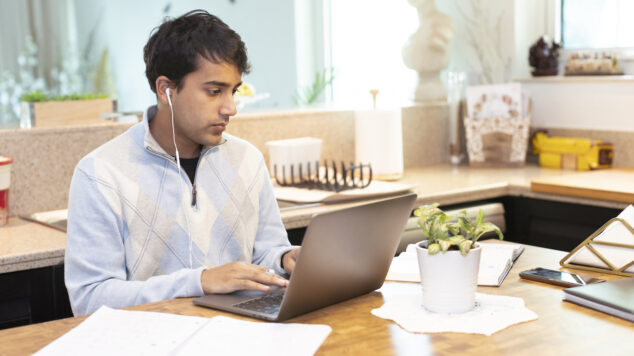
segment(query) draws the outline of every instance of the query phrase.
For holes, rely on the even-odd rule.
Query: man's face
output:
[[[201,57],[196,71],[190,73],[183,78],[182,86],[180,90],[173,89],[172,99],[174,111],[174,124],[177,141],[202,145],[211,146],[219,144],[230,117],[237,113],[233,95],[241,83],[241,76],[235,65],[222,62],[218,64],[212,62]]]

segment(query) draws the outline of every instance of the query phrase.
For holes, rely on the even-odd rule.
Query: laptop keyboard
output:
[[[279,313],[280,308],[284,294],[282,293],[276,293],[272,294],[267,294],[257,298],[252,299],[233,305],[233,307],[266,314],[274,315]]]

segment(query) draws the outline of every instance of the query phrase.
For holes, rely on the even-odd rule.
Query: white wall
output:
[[[162,22],[164,8],[170,3],[169,17],[176,17],[188,11],[199,8],[204,9],[217,16],[239,33],[246,44],[253,71],[243,79],[254,85],[258,92],[267,92],[272,95],[265,101],[254,104],[269,107],[283,107],[291,105],[297,82],[296,75],[294,21],[294,7],[293,0],[273,0],[269,1],[247,0],[238,0],[233,3],[228,0],[189,0],[185,1],[119,0],[95,0],[89,1],[75,0],[81,46],[85,45],[88,34],[102,15],[101,24],[95,38],[93,55],[98,57],[106,46],[110,52],[111,66],[119,96],[119,110],[124,111],[139,111],[156,102],[155,97],[149,88],[144,72],[143,49],[152,29]]]
[[[607,77],[587,78],[571,77],[573,78],[545,78],[522,81],[522,86],[531,94],[533,101],[533,112],[531,125],[535,127],[546,128],[550,127],[555,128],[602,130],[634,131],[634,106],[632,99],[634,95],[634,78],[611,78]]]

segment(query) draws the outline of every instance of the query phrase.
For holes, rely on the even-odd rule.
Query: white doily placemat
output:
[[[422,293],[420,285],[412,285],[418,287],[402,294],[384,294],[385,304],[379,308],[372,310],[373,315],[386,319],[394,321],[407,331],[412,332],[425,333],[454,332],[490,335],[509,326],[514,324],[537,319],[537,314],[526,308],[522,298],[476,293],[476,307],[471,311],[460,314],[441,314],[429,312],[422,307]]]

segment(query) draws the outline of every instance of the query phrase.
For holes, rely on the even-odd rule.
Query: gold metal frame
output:
[[[621,222],[632,234],[634,237],[634,227],[624,220],[620,218],[612,218],[563,258],[560,262],[561,267],[586,270],[597,272],[614,274],[622,276],[634,277],[634,273],[626,272],[624,271],[633,265],[634,265],[634,244],[626,244],[603,241],[594,241],[594,238],[606,229],[610,225],[615,222]],[[619,268],[615,266],[604,256],[593,247],[594,244],[599,245],[605,245],[632,249],[633,260]],[[573,255],[583,247],[585,247],[608,266],[609,269],[570,263],[568,261]]]

